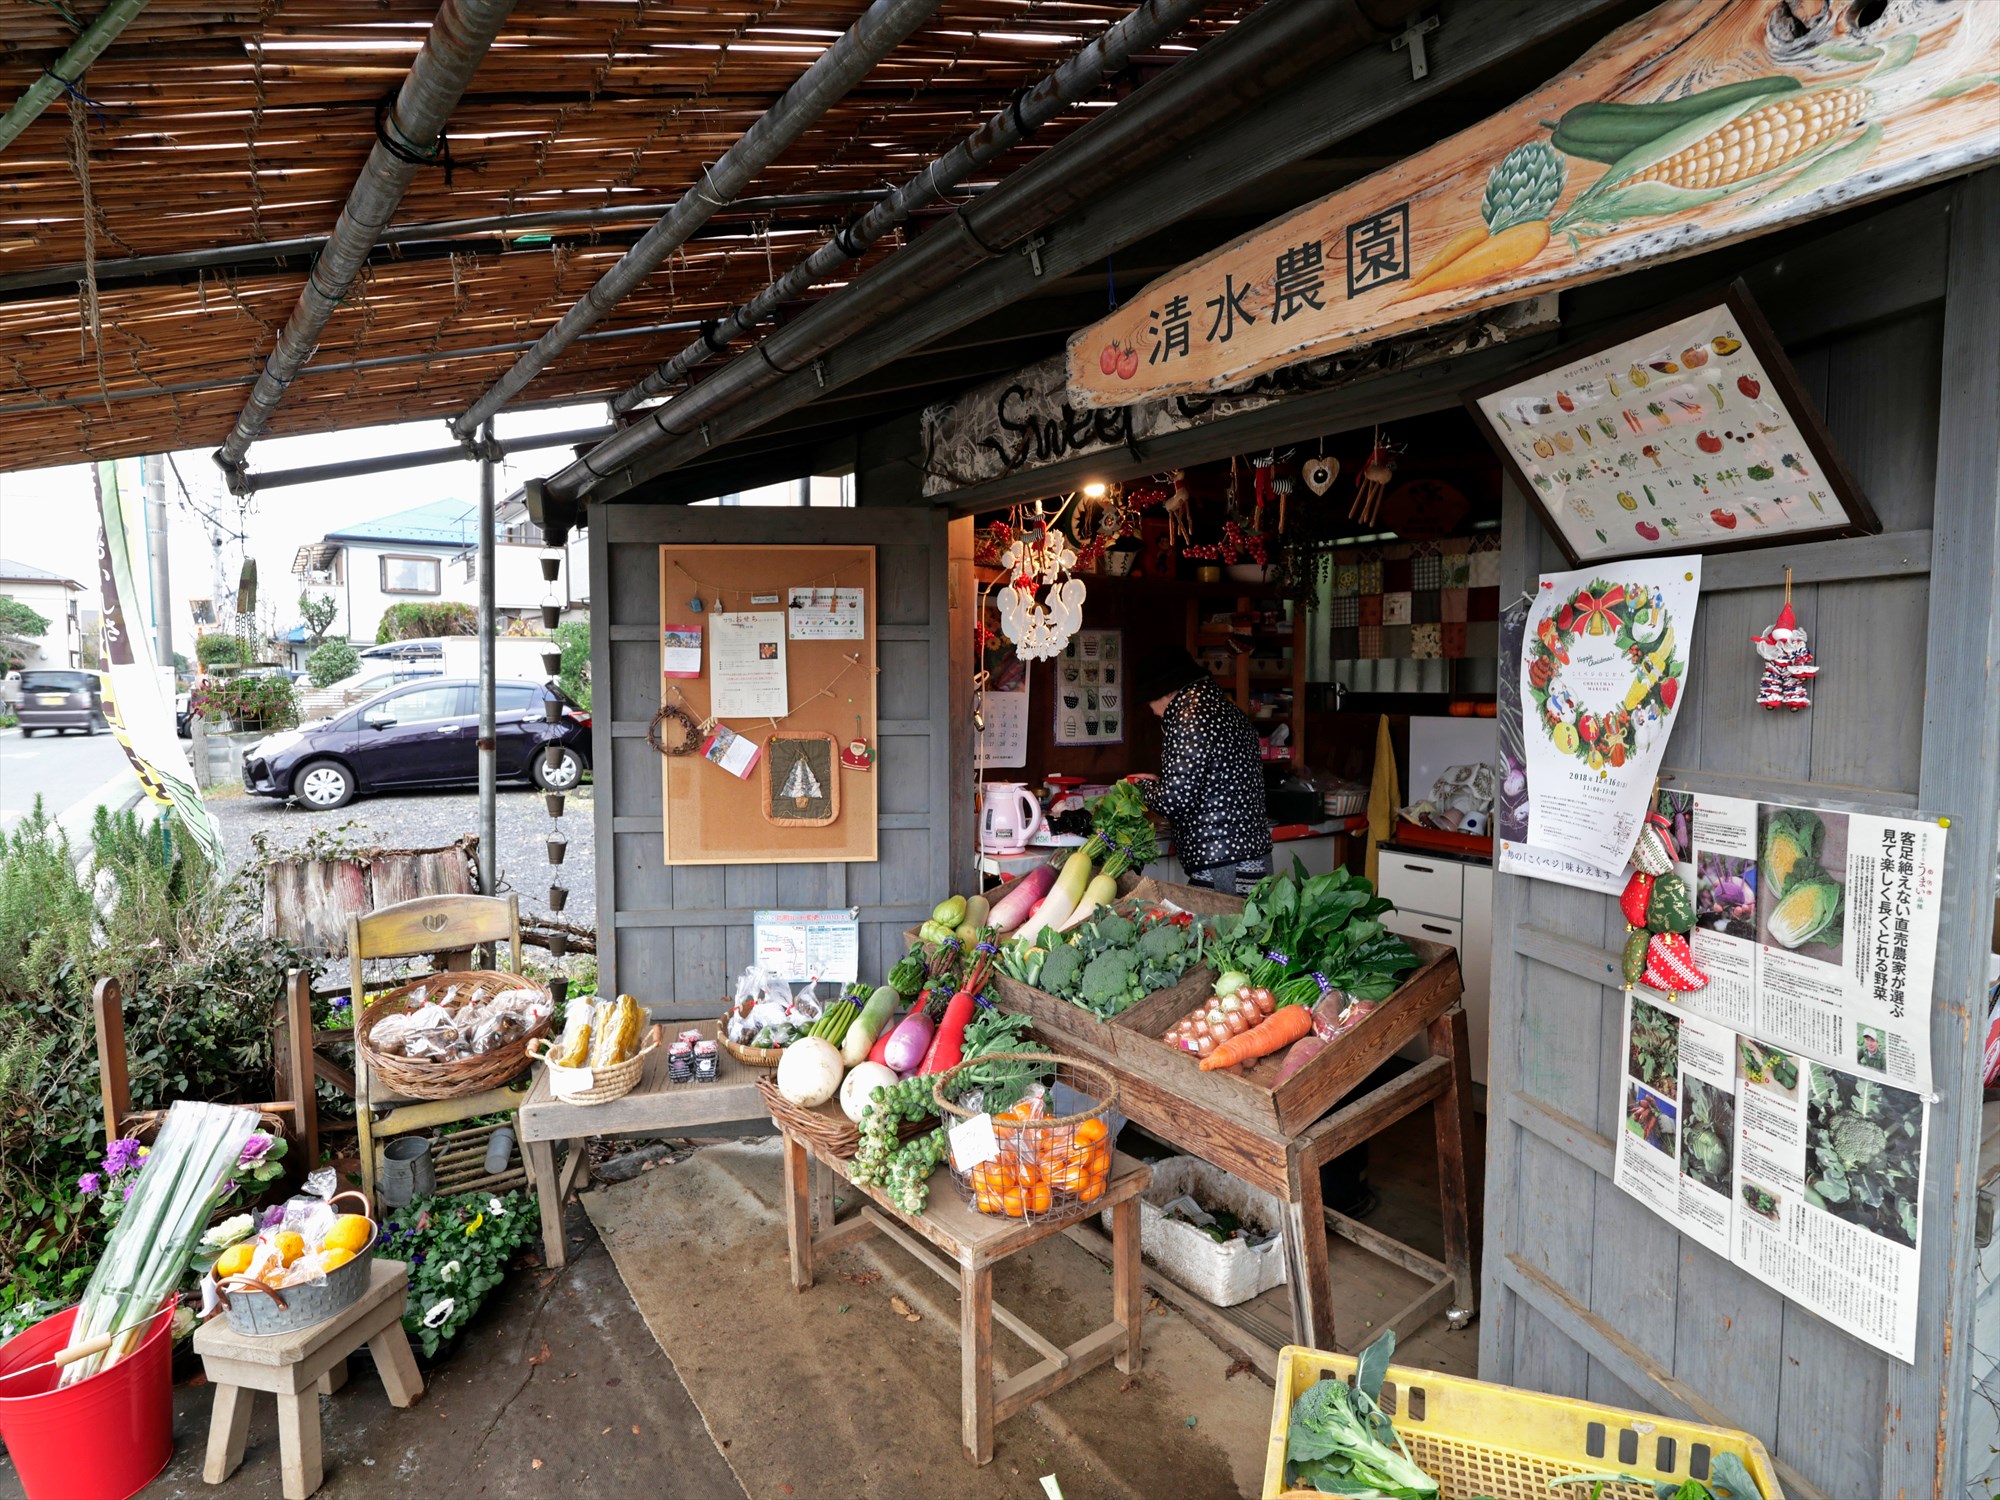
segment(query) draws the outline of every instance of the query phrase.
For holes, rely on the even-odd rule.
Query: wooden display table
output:
[[[1458,1326],[1476,1314],[1482,1158],[1474,1137],[1468,1044],[1457,953],[1438,944],[1411,940],[1421,965],[1392,996],[1280,1086],[1275,1080],[1282,1052],[1237,1069],[1202,1073],[1194,1059],[1158,1040],[1195,1002],[1182,988],[1153,995],[1107,1022],[1067,1002],[1014,983],[999,985],[1001,1009],[1027,1014],[1050,1050],[1074,1052],[1111,1070],[1119,1081],[1119,1111],[1151,1134],[1278,1197],[1287,1208],[1284,1229],[1295,1344],[1334,1349],[1335,1323],[1326,1241],[1328,1228],[1430,1283],[1424,1293],[1389,1321],[1404,1338],[1441,1310]],[[1323,1206],[1319,1170],[1328,1162],[1426,1105],[1433,1113],[1442,1203],[1445,1259],[1441,1262]],[[1361,1082],[1397,1053],[1421,1038],[1429,1057],[1387,1084],[1357,1095]],[[1163,895],[1193,910],[1198,899],[1219,903],[1215,894],[1146,882],[1138,890],[1150,899]],[[1275,1374],[1277,1349],[1238,1325],[1231,1339]],[[1210,1326],[1235,1320],[1204,1306],[1184,1308]]]
[[[1127,1374],[1140,1367],[1142,1331],[1138,1196],[1151,1181],[1151,1168],[1132,1158],[1117,1154],[1104,1196],[1054,1219],[1024,1221],[981,1214],[961,1199],[945,1166],[931,1176],[928,1206],[920,1217],[905,1216],[878,1188],[853,1185],[846,1162],[821,1156],[813,1144],[782,1129],[783,1139],[788,1230],[793,1286],[802,1293],[813,1285],[814,1259],[880,1232],[945,1279],[959,1281],[961,1302],[963,1451],[976,1466],[992,1460],[994,1426],[1110,1359]],[[1083,1223],[1109,1206],[1112,1212],[1113,1320],[1065,1348],[1057,1346],[992,1299],[993,1267],[1004,1258]],[[992,1345],[995,1320],[1043,1356],[1033,1367],[996,1383]],[[834,1218],[833,1189],[836,1177],[870,1200],[843,1219]],[[816,1208],[819,1233],[811,1227]]]
[[[707,1083],[674,1083],[669,1079],[668,1048],[663,1042],[647,1058],[641,1079],[630,1093],[606,1103],[586,1105],[569,1104],[553,1096],[546,1067],[539,1067],[518,1115],[519,1139],[539,1196],[545,1263],[553,1269],[567,1262],[561,1207],[570,1192],[588,1180],[582,1140],[598,1135],[684,1133],[706,1126],[766,1119],[767,1112],[756,1083],[768,1070],[749,1067],[725,1051],[718,1051],[718,1079]],[[558,1143],[568,1143],[567,1157],[558,1174],[554,1149]]]
[[[289,1500],[305,1500],[323,1481],[320,1394],[335,1391],[346,1381],[348,1355],[367,1345],[392,1406],[411,1407],[422,1393],[423,1383],[401,1324],[407,1300],[408,1276],[406,1264],[378,1258],[372,1262],[368,1287],[354,1304],[326,1320],[289,1333],[260,1336],[237,1335],[220,1316],[197,1329],[192,1342],[213,1392],[210,1429],[202,1476],[209,1485],[222,1484],[244,1459],[252,1399],[257,1392],[274,1393],[278,1406],[282,1494]]]

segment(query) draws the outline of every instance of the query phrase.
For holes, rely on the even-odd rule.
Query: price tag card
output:
[[[999,1148],[990,1113],[983,1112],[954,1126],[949,1130],[948,1137],[953,1163],[960,1170],[969,1171],[999,1156]]]

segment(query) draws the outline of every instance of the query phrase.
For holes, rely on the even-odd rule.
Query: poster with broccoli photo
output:
[[[1739,1038],[1735,1146],[1735,1220],[1731,1259],[1756,1277],[1869,1344],[1913,1362],[1923,1173],[1929,1113],[1921,1096],[1858,1071],[1794,1058],[1781,1049],[1749,1038]]]
[[[1691,950],[1710,983],[1680,1001],[1700,1015],[1767,1039],[1777,1047],[1921,1092],[1930,1089],[1929,1018],[1946,829],[1934,819],[1903,818],[1697,794],[1692,834],[1695,908]]]
[[[1623,1040],[1623,1117],[1615,1148],[1614,1175],[1617,1184],[1693,1239],[1720,1255],[1729,1254],[1736,1142],[1735,1062],[1738,1037],[1726,1028],[1628,992]]]

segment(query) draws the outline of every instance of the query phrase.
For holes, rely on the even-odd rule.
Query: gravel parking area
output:
[[[221,795],[210,794],[209,807],[221,828],[232,866],[250,857],[252,835],[263,833],[274,847],[293,847],[320,830],[344,830],[343,837],[359,845],[416,848],[442,846],[478,829],[477,792],[451,790],[359,798],[337,811],[316,811],[224,788]],[[540,791],[502,785],[497,802],[500,890],[519,893],[522,915],[550,916],[546,891],[557,874],[571,891],[561,919],[583,926],[594,926],[594,843],[592,789],[588,784],[568,794],[561,826],[568,843],[566,861],[559,869],[548,864],[545,842],[553,824]]]

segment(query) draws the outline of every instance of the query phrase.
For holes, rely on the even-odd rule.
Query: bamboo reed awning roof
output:
[[[435,15],[435,0],[152,0],[79,84],[0,152],[0,471],[216,444],[226,435],[311,267],[312,248],[275,243],[326,234],[375,139],[376,110],[398,88]],[[448,164],[418,172],[395,226],[643,206],[633,217],[585,224],[455,227],[383,244],[269,428],[273,436],[456,414],[564,311],[866,8],[866,0],[521,0],[451,120]],[[936,13],[750,188],[757,201],[721,214],[661,273],[540,378],[527,394],[535,403],[608,397],[687,342],[689,330],[619,333],[712,318],[753,293],[883,188],[910,175],[1123,15],[1130,0],[945,0]],[[0,0],[0,113],[41,75],[101,7],[92,0]],[[1221,0],[1135,72],[1158,71],[1251,8],[1250,0]],[[994,180],[1089,119],[1088,107],[1060,118],[989,172]],[[147,267],[132,258],[216,250],[221,263],[196,269]],[[85,264],[98,282],[97,318],[88,316]]]

